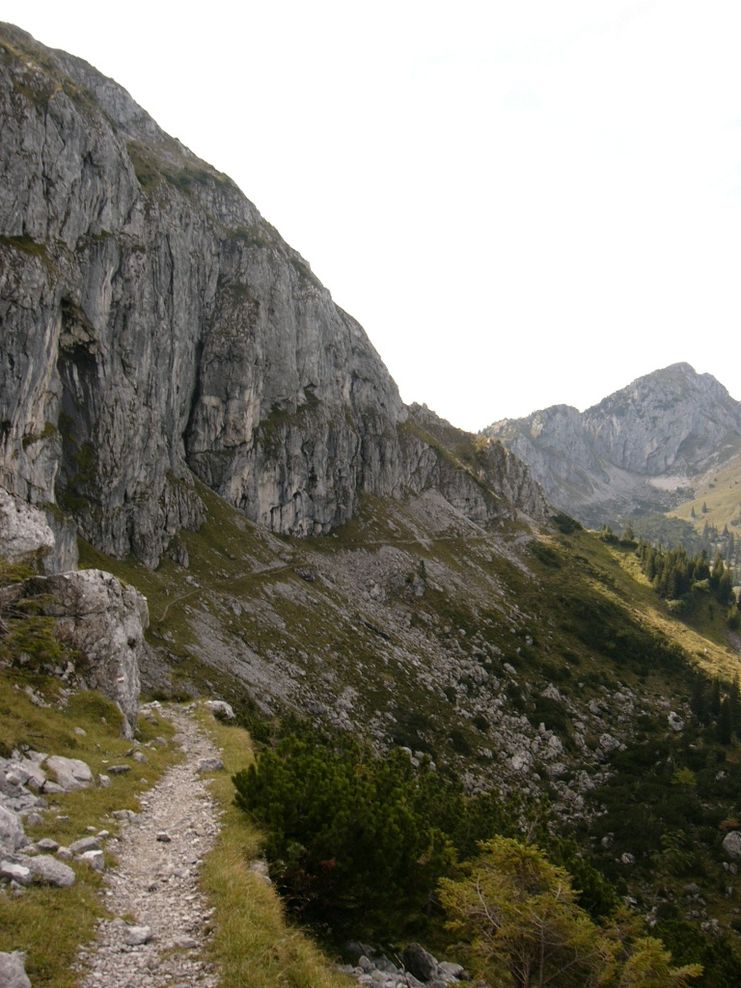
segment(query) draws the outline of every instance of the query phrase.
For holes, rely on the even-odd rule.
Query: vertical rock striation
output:
[[[351,517],[362,492],[396,496],[433,484],[441,469],[440,455],[405,428],[408,414],[391,377],[358,323],[336,306],[302,257],[288,246],[230,180],[160,130],[122,88],[79,59],[43,47],[17,28],[0,26],[0,318],[4,333],[0,357],[0,486],[36,505],[56,504],[73,516],[83,536],[114,557],[132,553],[152,567],[180,528],[197,527],[203,515],[194,475],[253,519],[277,532],[303,535],[327,531]],[[513,492],[519,485],[495,473],[478,483]],[[496,496],[486,501],[495,518],[503,512]],[[545,510],[541,495],[535,513]]]

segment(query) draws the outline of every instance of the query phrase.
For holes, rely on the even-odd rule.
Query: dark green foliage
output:
[[[266,830],[266,850],[273,874],[292,911],[306,921],[337,936],[362,935],[380,940],[423,932],[436,912],[435,888],[440,877],[450,873],[455,862],[477,854],[478,842],[495,834],[512,834],[523,811],[521,803],[505,805],[496,794],[464,795],[460,787],[424,766],[416,769],[405,752],[397,750],[382,758],[354,743],[334,743],[305,731],[302,736],[290,735],[260,755],[257,764],[235,776],[236,803]],[[532,807],[527,815],[535,820],[539,813]]]
[[[437,880],[446,869],[451,855],[449,843],[434,819],[440,812],[425,813],[423,807],[442,808],[439,779],[430,771],[415,772],[407,755],[398,750],[385,759],[368,759],[352,746],[344,750],[294,737],[263,753],[255,766],[235,776],[236,804],[251,814],[268,832],[266,850],[277,880],[290,905],[306,921],[329,928],[336,934],[370,934],[383,937],[398,931],[400,925],[418,925],[429,910]]]
[[[577,891],[577,903],[589,913],[592,919],[599,920],[608,916],[616,910],[620,904],[620,900],[614,888],[604,875],[593,866],[580,846],[573,838],[546,839],[549,850],[549,860],[553,863],[565,867],[572,877],[574,887]]]
[[[594,861],[608,877],[619,882],[626,873],[619,860],[624,851],[633,854],[637,860],[630,876],[654,877],[661,874],[702,880],[703,876],[711,877],[719,872],[719,844],[724,820],[737,817],[741,812],[741,768],[716,741],[717,729],[711,726],[694,733],[688,726],[681,736],[655,736],[613,755],[610,780],[595,794],[595,803],[606,811],[594,820],[590,829],[598,847],[602,838],[610,835],[609,849]]]
[[[737,988],[741,983],[741,958],[735,950],[727,935],[704,936],[695,926],[676,918],[671,918],[659,923],[656,931],[671,952],[675,963],[700,962],[703,966],[703,974],[696,982],[698,988]]]
[[[620,541],[611,528],[607,525],[603,525],[599,533],[600,540],[610,545],[618,545]]]
[[[731,705],[727,696],[722,700],[718,719],[717,734],[719,743],[723,745],[729,745],[731,742],[734,726],[732,719]]]
[[[562,703],[555,699],[541,695],[535,699],[532,711],[528,713],[528,717],[533,726],[537,728],[541,722],[550,730],[557,734],[568,750],[575,750],[572,732],[572,723],[568,711]]]
[[[549,546],[535,539],[529,547],[531,553],[542,563],[547,567],[553,569],[561,569],[562,563],[557,552]]]
[[[689,553],[697,553],[702,547],[702,541],[700,536],[691,524],[683,520],[656,513],[652,513],[643,516],[632,518],[630,522],[635,538],[655,545],[670,546],[683,546]]]
[[[678,646],[661,635],[640,625],[629,613],[608,599],[583,590],[579,592],[564,589],[557,597],[563,630],[573,635],[584,645],[639,673],[660,669],[671,673],[684,672],[686,667],[683,652]]]
[[[684,546],[669,550],[656,547],[642,541],[637,545],[636,553],[640,561],[642,570],[658,594],[672,604],[680,600],[684,605],[683,611],[691,610],[698,599],[710,593],[721,604],[732,605],[734,600],[731,570],[718,554],[711,569],[704,550],[696,555],[690,556]],[[675,605],[672,610],[682,612]]]
[[[552,521],[556,528],[563,534],[571,534],[582,529],[582,525],[577,521],[565,513],[559,513],[551,517]]]

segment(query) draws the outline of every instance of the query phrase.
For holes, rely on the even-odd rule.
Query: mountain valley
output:
[[[163,132],[120,86],[77,58],[45,48],[16,27],[0,27],[0,323],[0,711],[9,726],[0,737],[0,755],[10,763],[63,738],[65,753],[130,758],[139,742],[157,748],[160,702],[199,716],[201,698],[218,696],[241,726],[213,728],[237,782],[257,749],[257,769],[293,752],[337,767],[337,805],[348,798],[338,779],[379,778],[400,802],[379,825],[385,835],[433,825],[429,844],[390,874],[392,932],[373,924],[355,885],[348,897],[359,925],[349,933],[391,953],[419,938],[493,985],[495,976],[445,924],[437,881],[460,880],[473,867],[478,841],[498,838],[536,849],[572,876],[578,928],[598,946],[588,977],[554,976],[553,985],[732,986],[741,980],[741,724],[738,639],[709,595],[682,621],[641,570],[636,537],[586,531],[667,512],[685,529],[740,524],[741,407],[716,380],[681,363],[642,378],[583,413],[564,405],[494,424],[478,436],[458,430],[422,405],[407,405],[363,330],[231,181]],[[215,784],[235,847],[290,847],[269,861],[270,874],[300,923],[314,888],[362,865],[337,861],[331,845],[306,865],[311,834],[273,834],[279,798],[242,824],[226,777]],[[54,910],[34,911],[35,888],[0,887],[0,951],[26,950],[34,988],[56,982],[34,953]],[[626,970],[657,947],[659,936],[679,965],[704,964],[704,974],[662,966],[664,980],[627,980]],[[251,962],[255,984],[330,984],[323,975],[259,981],[267,943]],[[330,956],[343,945],[319,912],[313,933]],[[12,765],[0,769],[0,803],[17,789]],[[93,879],[83,933],[90,938],[100,890]],[[223,887],[206,878],[216,916],[224,918]],[[405,909],[404,893],[429,890],[420,907]],[[117,708],[126,740],[109,737]],[[62,728],[66,708],[86,727]]]

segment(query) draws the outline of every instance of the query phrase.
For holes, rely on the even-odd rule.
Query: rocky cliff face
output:
[[[673,505],[680,491],[686,495],[703,473],[737,451],[741,442],[741,403],[735,401],[715,378],[708,374],[697,374],[690,365],[681,362],[643,377],[582,413],[567,406],[554,406],[521,419],[500,421],[483,430],[486,436],[498,438],[527,463],[552,502],[588,524],[612,523],[624,516],[647,509],[660,510]]]
[[[397,388],[359,324],[336,306],[308,267],[229,180],[164,133],[122,88],[79,59],[46,49],[17,28],[0,27],[0,314],[4,333],[0,364],[0,485],[35,505],[58,504],[74,518],[84,537],[111,556],[132,553],[153,566],[179,529],[197,527],[203,516],[193,474],[256,521],[277,532],[303,535],[326,532],[353,515],[360,493],[398,496],[433,485],[440,471],[440,456],[411,430]],[[546,509],[541,495],[528,506],[542,518]],[[496,518],[503,509],[495,495],[486,501]],[[497,487],[498,476],[472,482]]]

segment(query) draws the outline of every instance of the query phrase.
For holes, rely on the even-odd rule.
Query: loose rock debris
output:
[[[203,957],[212,912],[199,888],[198,875],[203,857],[213,847],[219,828],[217,807],[208,790],[208,783],[198,771],[199,759],[218,758],[220,754],[193,720],[180,710],[161,708],[177,727],[176,741],[187,755],[184,762],[171,768],[153,788],[141,797],[141,813],[122,812],[115,814],[123,825],[118,845],[113,849],[119,862],[106,873],[105,903],[115,918],[99,922],[96,941],[81,950],[78,960],[82,988],[159,988],[183,983],[190,988],[217,988],[217,970]]]

